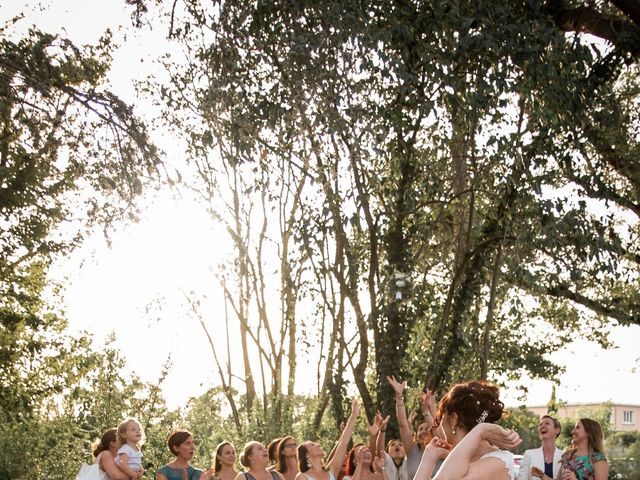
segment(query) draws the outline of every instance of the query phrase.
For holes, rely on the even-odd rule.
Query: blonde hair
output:
[[[249,457],[253,452],[254,447],[260,445],[260,442],[255,441],[251,441],[246,443],[243,451],[240,457],[240,462],[244,467],[249,468],[251,467],[251,463]]]
[[[126,436],[127,428],[128,424],[132,422],[138,425],[141,433],[141,440],[136,444],[139,449],[144,443],[145,438],[143,429],[139,421],[135,418],[129,417],[120,423],[117,428],[117,432],[118,438],[123,444],[126,443]]]

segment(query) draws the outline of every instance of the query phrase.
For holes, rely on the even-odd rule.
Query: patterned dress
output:
[[[574,472],[578,480],[594,480],[595,476],[594,471],[594,464],[600,461],[606,461],[606,458],[604,454],[600,452],[596,452],[592,455],[575,455],[564,461],[562,469],[569,469]]]

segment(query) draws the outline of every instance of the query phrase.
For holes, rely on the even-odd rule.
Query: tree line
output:
[[[186,141],[178,187],[195,192],[234,245],[234,255],[221,264],[215,279],[227,302],[223,322],[239,331],[243,363],[232,365],[211,341],[212,362],[236,438],[280,432],[300,419],[302,431],[322,431],[330,408],[337,423],[344,418],[345,396],[354,384],[370,420],[377,408],[392,411],[392,396],[383,379],[391,374],[408,379],[415,389],[444,390],[451,382],[471,378],[508,381],[523,377],[556,379],[560,369],[547,356],[579,336],[607,345],[610,325],[638,325],[640,306],[638,291],[640,188],[638,144],[638,55],[640,50],[640,6],[637,1],[414,2],[408,1],[257,2],[127,1],[135,28],[144,29],[157,20],[184,57],[164,56],[154,66],[168,75],[150,75],[138,92],[160,105],[162,126]],[[18,17],[0,29],[0,210],[3,227],[0,237],[0,397],[4,429],[14,434],[42,423],[69,407],[65,429],[75,424],[79,401],[92,403],[88,381],[110,354],[90,352],[90,338],[66,336],[64,317],[44,293],[57,288],[46,275],[52,261],[74,250],[88,230],[136,219],[136,199],[148,188],[176,182],[166,172],[169,163],[152,143],[153,134],[133,108],[107,89],[109,63],[114,47],[108,32],[96,46],[81,46],[34,28],[19,39],[9,34]],[[302,363],[316,375],[316,392],[300,406],[294,385]],[[149,409],[162,404],[159,389],[120,379],[124,388],[138,388]],[[209,335],[216,324],[203,316],[195,299],[188,314],[198,316]],[[91,435],[113,419],[92,413]],[[50,430],[40,436],[39,459],[55,435]],[[103,408],[119,414],[133,405]],[[258,367],[249,359],[253,350],[259,353]],[[11,461],[6,468],[27,465]]]

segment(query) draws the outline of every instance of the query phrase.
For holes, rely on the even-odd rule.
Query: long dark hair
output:
[[[595,453],[600,453],[606,456],[604,444],[604,434],[601,425],[595,420],[587,418],[581,418],[577,421],[581,423],[587,435],[590,461],[593,463]],[[562,456],[562,462],[564,463],[568,461],[573,457],[577,450],[577,445],[572,443],[572,448],[564,452]]]
[[[93,455],[96,457],[105,450],[109,450],[111,443],[117,440],[117,428],[112,428],[105,431],[102,435],[100,439],[94,445]]]
[[[303,443],[298,446],[297,452],[298,454],[298,463],[299,471],[303,473],[307,471],[310,467],[308,458],[307,454],[308,450],[306,443]]]
[[[345,474],[350,476],[354,475],[357,465],[355,462],[355,455],[358,448],[367,446],[363,443],[359,443],[355,445],[350,451],[348,457],[347,463],[345,467]],[[376,473],[373,467],[373,463],[372,461],[369,468],[371,472]]]
[[[269,443],[267,447],[269,458],[270,463],[275,463],[277,459],[277,456],[276,451],[279,444],[282,439],[281,437],[276,437],[278,438],[275,438]]]
[[[217,473],[221,470],[222,466],[221,462],[219,458],[224,447],[227,446],[231,446],[234,450],[235,452],[235,447],[228,441],[222,441],[216,448],[216,449],[214,457],[214,472]]]
[[[286,458],[284,454],[286,443],[290,440],[296,440],[291,436],[284,436],[278,443],[276,449],[276,463],[274,469],[279,472],[283,474],[287,472],[287,465]]]

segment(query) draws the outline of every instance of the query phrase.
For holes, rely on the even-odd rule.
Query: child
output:
[[[142,465],[142,453],[140,449],[143,437],[141,426],[137,420],[130,418],[120,423],[117,430],[118,438],[122,444],[117,453],[116,462],[121,471],[133,479],[137,479],[141,477],[143,472]]]

